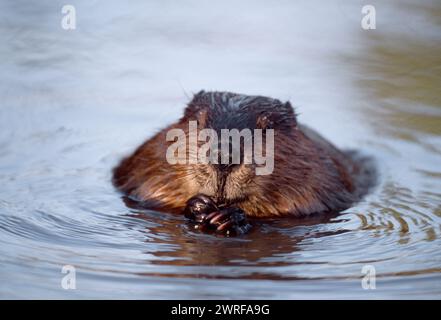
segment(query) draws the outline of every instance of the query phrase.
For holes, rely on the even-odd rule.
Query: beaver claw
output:
[[[196,228],[206,232],[214,231],[220,234],[224,234],[228,236],[233,235],[239,235],[247,233],[251,228],[251,224],[248,223],[245,213],[239,208],[235,207],[227,207],[217,206],[213,200],[209,197],[204,195],[197,195],[188,200],[184,213],[185,217],[196,223]]]
[[[251,229],[251,225],[247,221],[245,213],[239,208],[235,207],[228,207],[215,212],[210,213],[205,219],[205,223],[207,223],[211,228],[215,228],[216,232],[221,233],[228,235],[238,235],[247,233]]]

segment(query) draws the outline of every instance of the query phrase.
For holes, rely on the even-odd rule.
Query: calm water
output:
[[[184,4],[109,1],[70,1],[77,9],[77,30],[67,32],[60,27],[62,1],[0,1],[0,298],[441,298],[441,5],[429,2],[376,2],[377,30],[364,31],[360,26],[362,1],[303,2],[281,1],[269,6],[260,1],[208,3],[191,1]],[[110,183],[112,167],[147,137],[179,117],[192,92],[213,89],[267,95],[290,101],[297,107],[300,121],[312,126],[343,149],[357,149],[375,159],[379,173],[378,185],[362,202],[338,216],[264,222],[246,237],[228,239],[194,233],[181,216],[129,209]],[[76,266],[76,290],[64,290],[61,286],[63,264]],[[362,267],[372,264],[377,273],[376,290],[361,289]]]

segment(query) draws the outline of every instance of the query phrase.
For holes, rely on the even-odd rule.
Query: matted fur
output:
[[[114,170],[113,182],[116,187],[129,196],[142,202],[146,207],[162,211],[182,212],[188,199],[197,194],[201,193],[217,198],[221,197],[223,202],[240,207],[249,216],[255,217],[296,216],[327,211],[340,211],[349,207],[359,196],[354,183],[353,176],[358,169],[351,159],[315,132],[297,123],[295,112],[289,103],[283,103],[276,99],[258,96],[250,96],[225,92],[206,92],[202,91],[195,95],[185,110],[184,115],[179,121],[162,130],[144,143],[130,156],[123,160]],[[274,172],[269,175],[255,175],[255,164],[241,164],[224,170],[219,166],[207,164],[182,165],[178,164],[170,165],[166,159],[166,151],[171,142],[166,142],[166,134],[170,129],[179,128],[188,133],[188,124],[190,120],[198,121],[199,129],[210,128],[220,133],[220,129],[274,129]],[[224,183],[218,183],[221,176]],[[189,154],[187,149],[187,157],[195,157]]]

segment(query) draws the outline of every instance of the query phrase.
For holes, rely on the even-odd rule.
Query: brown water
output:
[[[206,3],[191,1],[184,4],[104,1],[75,1],[78,29],[67,32],[60,27],[62,1],[2,1],[0,9],[0,298],[437,298],[441,298],[441,7],[439,2],[376,2],[377,30],[361,30],[361,1],[299,2],[283,1],[269,5],[261,1]],[[341,148],[356,149],[374,158],[379,172],[378,185],[362,202],[339,215],[306,219],[263,222],[246,237],[225,239],[193,232],[182,217],[128,208],[110,183],[112,167],[146,138],[180,116],[190,94],[201,89],[224,90],[289,99],[296,106],[300,121],[313,127]],[[61,286],[63,264],[76,266],[76,290],[64,290]],[[374,265],[376,272],[376,290],[363,290],[361,282],[364,265]]]

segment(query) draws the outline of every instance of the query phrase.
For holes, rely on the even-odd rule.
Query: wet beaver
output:
[[[289,216],[302,216],[320,212],[334,212],[344,210],[351,206],[361,195],[354,181],[354,176],[359,169],[356,163],[346,154],[339,150],[314,131],[298,123],[296,115],[290,103],[262,96],[251,96],[226,92],[208,92],[202,91],[193,96],[180,120],[164,129],[145,142],[130,156],[124,159],[114,170],[113,182],[116,187],[132,199],[136,199],[144,207],[161,211],[184,213],[186,217],[202,227],[224,233],[246,233],[250,227],[246,217],[263,218]],[[191,161],[192,152],[185,141],[184,149],[187,160],[172,164],[165,158],[169,148],[176,140],[168,141],[167,134],[172,129],[182,130],[186,138],[190,136],[189,124],[192,120],[197,124],[198,129],[210,128],[219,133],[224,129],[262,129],[265,133],[267,129],[273,129],[274,148],[273,153],[274,166],[270,174],[256,175],[256,168],[263,166],[255,161],[245,163],[243,155],[238,163],[200,163]],[[262,141],[269,139],[264,132]],[[198,141],[198,147],[203,142]]]

